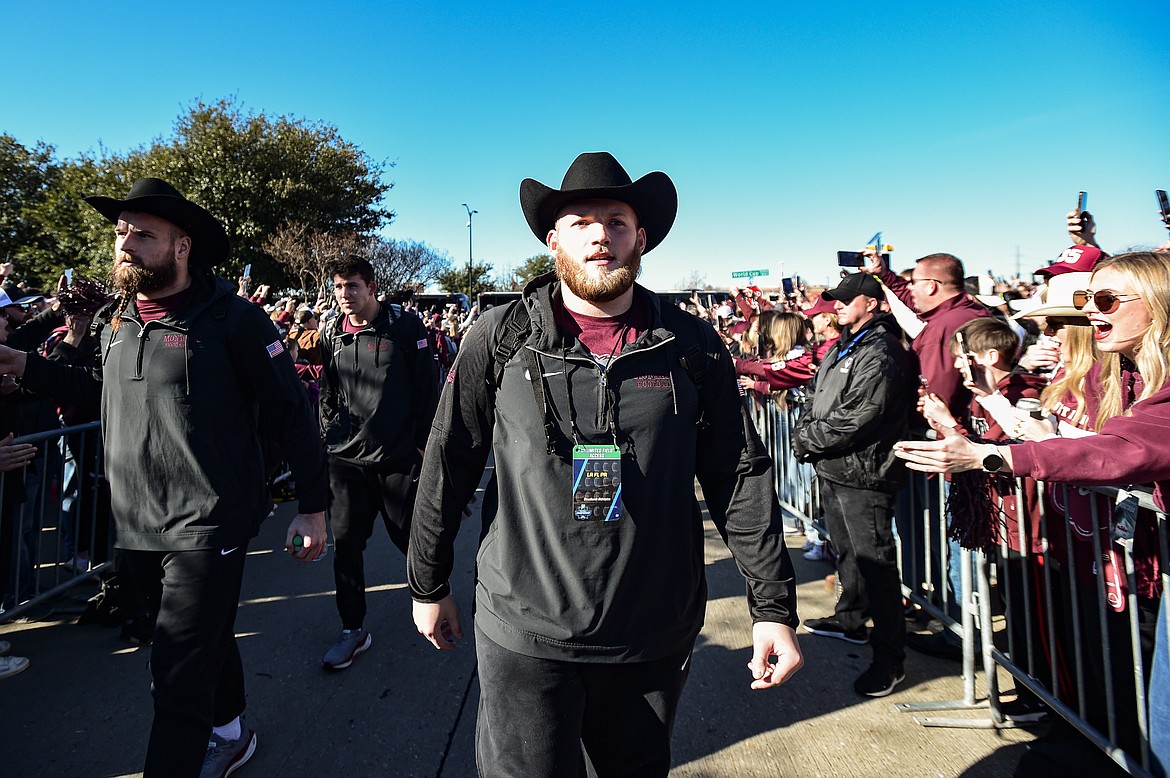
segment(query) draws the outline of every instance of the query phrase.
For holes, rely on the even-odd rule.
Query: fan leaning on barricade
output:
[[[148,178],[135,181],[126,200],[94,196],[85,200],[115,225],[113,281],[121,296],[96,314],[94,328],[99,354],[92,371],[51,362],[36,354],[0,347],[0,372],[23,377],[25,386],[69,402],[101,395],[103,442],[119,548],[126,549],[128,568],[157,618],[150,663],[155,713],[143,771],[146,776],[220,776],[240,766],[255,751],[255,733],[242,724],[245,678],[233,631],[247,545],[271,509],[257,425],[278,441],[294,472],[302,509],[287,530],[288,550],[301,562],[317,558],[324,549],[327,487],[324,452],[302,388],[272,325],[226,281],[213,275],[210,267],[228,257],[228,236],[217,219],[162,180]]]
[[[1074,298],[1094,328],[1095,342],[1104,355],[1095,370],[1102,405],[1115,407],[1117,414],[1103,423],[1097,435],[1073,438],[1055,436],[1045,440],[1006,445],[975,443],[949,430],[940,441],[899,441],[895,451],[911,469],[927,472],[959,472],[976,470],[1009,473],[1057,483],[1104,485],[1154,482],[1154,502],[1165,511],[1170,483],[1170,333],[1170,254],[1141,252],[1119,255],[1102,261],[1093,272],[1088,287]],[[1157,637],[1160,642],[1152,664],[1149,720],[1154,724],[1153,751],[1165,763],[1168,757],[1164,729],[1170,721],[1170,696],[1166,648],[1166,613],[1163,599]]]

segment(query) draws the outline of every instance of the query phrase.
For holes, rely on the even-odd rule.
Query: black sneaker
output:
[[[872,697],[885,697],[892,693],[897,684],[905,679],[904,670],[900,667],[893,668],[871,664],[869,668],[854,681],[854,689],[859,694]]]
[[[804,620],[803,625],[809,633],[840,639],[854,644],[861,645],[867,644],[869,640],[868,630],[864,627],[856,631],[847,631],[836,618],[828,618]]]
[[[905,646],[920,653],[938,658],[956,661],[963,661],[963,655],[962,646],[957,637],[950,637],[947,630],[932,634],[908,633],[905,639]]]

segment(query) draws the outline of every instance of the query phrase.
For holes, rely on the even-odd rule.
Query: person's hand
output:
[[[1058,364],[1061,358],[1059,341],[1052,339],[1043,339],[1028,347],[1018,362],[1019,366],[1031,372],[1041,369],[1051,368]]]
[[[753,657],[747,665],[752,675],[751,688],[757,690],[773,688],[784,683],[803,666],[804,662],[795,631],[791,627],[775,622],[756,622],[752,628]],[[775,662],[770,661],[775,656]]]
[[[78,347],[87,334],[91,321],[91,317],[82,315],[67,315],[65,318],[67,331],[63,339],[64,342],[74,347]]]
[[[976,364],[970,366],[970,369],[965,373],[963,385],[971,391],[975,396],[987,396],[993,394],[996,390],[995,385],[990,374],[990,368]]]
[[[1074,210],[1066,215],[1069,235],[1075,245],[1081,246],[1086,245],[1098,247],[1095,236],[1096,230],[1095,222],[1090,212],[1079,213]]]
[[[6,278],[13,274],[15,269],[14,262],[8,261],[0,264],[0,277]]]
[[[6,346],[0,345],[0,374],[18,377],[22,377],[24,373],[27,360],[27,353]]]
[[[1158,246],[1153,250],[1156,252],[1170,252],[1170,240],[1167,240],[1166,242]],[[1170,229],[1170,225],[1168,225],[1168,229]]]
[[[937,394],[928,393],[920,398],[920,412],[935,431],[941,435],[957,426],[957,422],[946,404]]]
[[[22,468],[31,462],[37,452],[37,446],[25,443],[13,444],[14,433],[9,433],[0,443],[0,472],[7,472]]]
[[[879,276],[887,269],[878,247],[874,249],[866,248],[861,251],[862,255],[867,259],[866,264],[863,268],[863,271],[875,276]]]
[[[745,390],[753,390],[755,382],[751,376],[741,375],[737,377],[738,385]]]
[[[1052,422],[1048,419],[1035,419],[1030,414],[1016,409],[1012,409],[1017,419],[1016,423],[1010,430],[1005,430],[1011,438],[1016,440],[1035,441],[1056,437],[1055,429]]]
[[[924,472],[943,473],[968,471],[982,469],[983,458],[991,451],[980,451],[981,447],[968,439],[955,430],[947,429],[942,432],[943,437],[933,441],[900,441],[894,444],[894,454],[904,460],[908,469]],[[1001,452],[1010,447],[1002,447]]]
[[[427,603],[413,602],[412,613],[414,622],[419,632],[439,651],[456,649],[455,639],[463,639],[463,633],[459,621],[458,609],[454,601],[453,596],[449,594],[437,603]]]
[[[290,524],[286,536],[285,550],[298,561],[305,562],[311,562],[317,559],[325,552],[327,532],[326,528],[325,513],[322,511],[308,514],[297,514]],[[296,544],[294,540],[298,535],[302,539],[300,544]]]

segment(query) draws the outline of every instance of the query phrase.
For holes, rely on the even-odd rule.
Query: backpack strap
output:
[[[504,367],[521,349],[531,333],[531,324],[529,312],[520,299],[510,302],[495,331],[496,345],[493,355],[491,384],[494,390],[501,385]]]
[[[713,365],[713,359],[703,346],[705,335],[700,319],[687,313],[686,318],[690,320],[693,337],[687,337],[685,344],[680,342],[679,364],[688,375],[697,388],[699,396],[699,415],[695,425],[701,429],[706,429],[709,425],[707,406],[708,399],[705,392]],[[675,330],[676,338],[683,334],[679,330]]]

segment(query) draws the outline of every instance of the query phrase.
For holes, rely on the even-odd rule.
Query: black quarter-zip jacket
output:
[[[98,312],[93,327],[99,365],[93,371],[48,361],[30,352],[23,381],[35,390],[72,402],[101,393],[103,443],[119,548],[172,551],[233,547],[250,541],[271,509],[260,439],[262,434],[276,442],[294,474],[301,513],[324,511],[328,494],[324,451],[303,389],[275,328],[261,310],[238,296],[227,281],[193,269],[191,292],[185,311],[143,324],[132,300],[115,328],[112,323],[113,304]]]
[[[344,332],[342,313],[322,333],[321,428],[329,454],[346,462],[385,471],[407,472],[419,462],[418,450],[425,447],[438,399],[436,366],[426,330],[419,316],[383,302],[375,319],[359,332]]]
[[[584,347],[557,327],[553,311],[561,293],[554,273],[530,282],[524,294],[533,328],[525,347],[507,362],[498,390],[492,381],[497,324],[505,307],[486,313],[466,337],[442,394],[423,464],[408,557],[408,577],[414,599],[433,603],[448,594],[454,541],[463,508],[475,492],[489,452],[494,450],[498,508],[493,516],[485,509],[483,538],[477,555],[476,624],[492,640],[515,652],[542,658],[596,662],[649,661],[689,647],[702,627],[706,598],[703,525],[693,486],[697,475],[710,514],[748,582],[748,602],[753,620],[797,625],[794,576],[785,545],[770,460],[741,402],[730,357],[710,326],[676,309],[660,308],[656,296],[637,285],[635,304],[649,306],[652,326],[611,360],[605,376]],[[578,521],[572,512],[572,436],[568,398],[570,390],[583,443],[613,444],[606,407],[612,412],[621,458],[623,513],[618,522]],[[678,360],[686,344],[700,341],[709,362],[702,392]],[[539,408],[527,365],[532,357],[539,366],[547,406]],[[544,424],[545,410],[552,421],[552,455]]]

